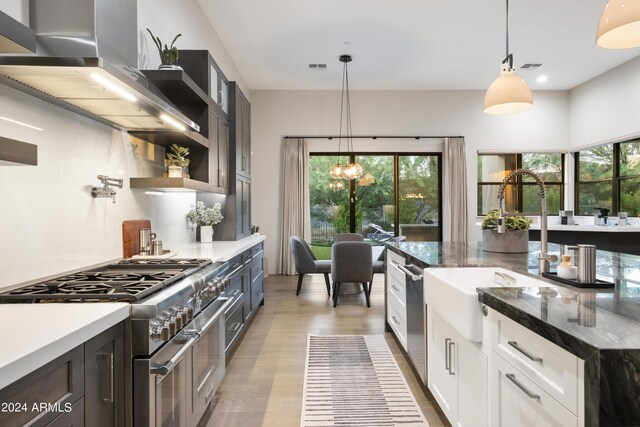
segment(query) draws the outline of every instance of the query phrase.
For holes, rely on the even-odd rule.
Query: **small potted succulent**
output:
[[[190,153],[188,148],[174,144],[170,147],[170,151],[166,155],[165,164],[168,169],[168,178],[189,178],[188,170],[188,166],[191,161],[187,158]]]
[[[213,225],[220,223],[224,217],[221,212],[221,205],[218,203],[214,203],[212,207],[208,207],[201,201],[197,201],[194,209],[187,213],[187,218],[188,222],[198,227],[199,231],[199,241],[203,243],[211,243],[213,240]]]
[[[154,34],[147,28],[148,33],[150,34],[158,50],[160,56],[161,62],[159,69],[182,69],[177,63],[179,56],[179,50],[174,45],[176,41],[182,34],[179,34],[175,36],[170,46],[166,44],[163,45],[159,37],[154,36]]]
[[[497,230],[498,226],[499,210],[490,210],[484,218],[482,223],[483,237],[483,250],[488,252],[511,253],[524,253],[528,252],[528,231],[530,226],[533,221],[525,216],[509,214],[511,216],[504,216],[507,231],[499,234]]]

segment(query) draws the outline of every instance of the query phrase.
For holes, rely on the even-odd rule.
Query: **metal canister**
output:
[[[157,256],[162,255],[163,253],[163,248],[162,241],[160,240],[154,240],[152,243],[152,255]]]
[[[596,283],[596,245],[578,244],[577,249],[578,255],[577,259],[578,263],[578,282],[583,283]]]

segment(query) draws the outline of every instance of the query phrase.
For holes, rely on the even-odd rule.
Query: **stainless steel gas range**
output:
[[[225,374],[225,312],[234,300],[224,294],[229,284],[227,263],[213,263],[207,259],[133,259],[67,275],[0,293],[0,303],[95,302],[123,301],[131,303],[131,318],[127,332],[130,361],[130,377],[125,379],[132,389],[133,401],[128,403],[134,426],[196,426]]]

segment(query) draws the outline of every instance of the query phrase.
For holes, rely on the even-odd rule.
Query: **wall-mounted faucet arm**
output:
[[[92,187],[91,194],[93,198],[111,197],[115,204],[115,199],[116,191],[110,187],[123,188],[123,179],[111,178],[105,175],[98,175],[97,178],[103,183],[101,188],[96,187]]]

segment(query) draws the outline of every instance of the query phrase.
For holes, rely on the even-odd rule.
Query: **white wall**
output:
[[[469,188],[469,215],[470,239],[475,240],[481,238],[476,226],[476,154],[478,150],[492,149],[501,150],[566,150],[568,143],[568,92],[535,92],[535,107],[526,112],[510,116],[488,116],[482,112],[483,91],[354,91],[351,96],[353,129],[354,135],[464,135],[467,146],[467,169]],[[270,272],[276,272],[281,216],[281,158],[282,137],[294,135],[336,135],[338,131],[340,91],[252,91],[252,183],[253,223],[261,226],[261,232],[267,235],[266,246]],[[413,151],[433,151],[438,148],[438,141],[427,142],[403,142],[403,149]],[[366,143],[357,140],[355,150],[366,150],[368,146],[384,144],[386,150],[398,149],[398,141],[379,141]],[[313,148],[325,143],[326,151],[337,151],[336,140],[313,143]]]
[[[637,117],[640,110],[640,56],[611,70],[571,90],[569,95],[570,111],[569,122],[570,126],[569,131],[570,149],[574,151],[583,148],[610,142],[617,142],[640,136],[640,122]]]
[[[129,177],[156,174],[165,151],[149,144],[131,145],[127,136],[116,130],[0,84],[0,116],[28,123],[43,129],[38,131],[0,120],[0,135],[38,145],[39,166],[0,167],[0,288],[121,257],[122,253],[121,222],[126,219],[151,218],[154,230],[167,248],[195,240],[195,234],[187,225],[185,215],[195,202],[195,193],[158,195],[148,195],[143,191],[129,189]],[[229,80],[237,80],[249,97],[249,91],[219,38],[206,19],[196,0],[138,0],[138,34],[139,64],[144,67],[155,67],[160,62],[145,28],[149,27],[164,40],[182,31],[183,36],[176,45],[185,49],[209,49]],[[118,190],[115,205],[108,199],[91,199],[90,187],[98,185],[97,174],[103,174],[124,179],[125,188]],[[1,10],[28,25],[28,0],[2,0]]]

